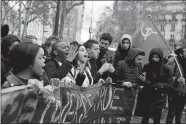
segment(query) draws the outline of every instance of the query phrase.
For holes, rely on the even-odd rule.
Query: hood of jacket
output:
[[[129,50],[128,57],[127,56],[126,61],[131,62],[131,61],[134,62],[135,57],[140,54],[145,56],[145,52],[142,50],[138,48],[133,48]]]
[[[149,56],[149,62],[152,63],[152,55],[155,54],[159,55],[160,59],[160,63],[163,63],[164,59],[163,61],[164,57],[163,52],[160,48],[153,48],[150,53]]]
[[[128,49],[129,51],[132,47],[132,37],[128,34],[124,34],[122,37],[120,42],[118,46],[118,50],[120,51],[124,51],[121,46],[122,42],[124,39],[128,39],[130,43],[129,49]]]

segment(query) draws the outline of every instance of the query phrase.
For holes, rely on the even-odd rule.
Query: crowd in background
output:
[[[1,25],[1,87],[2,89],[14,86],[28,85],[28,79],[37,79],[43,82],[44,86],[50,85],[50,80],[57,77],[60,81],[64,81],[70,84],[75,84],[79,86],[86,87],[97,83],[101,79],[105,80],[109,77],[113,79],[113,83],[119,84],[123,86],[130,101],[130,105],[134,105],[137,90],[140,90],[137,104],[141,104],[140,109],[144,112],[137,113],[143,117],[141,123],[149,123],[149,118],[153,118],[154,123],[160,123],[162,113],[162,109],[166,107],[167,95],[168,97],[168,114],[166,123],[173,123],[173,119],[175,116],[175,123],[181,123],[182,112],[186,103],[186,87],[185,83],[186,73],[186,48],[180,48],[175,51],[180,69],[175,61],[174,55],[169,55],[164,58],[163,51],[159,48],[153,48],[149,55],[146,55],[144,51],[138,48],[134,48],[132,45],[132,37],[128,34],[123,35],[116,51],[112,51],[108,49],[113,39],[110,33],[103,33],[98,41],[96,40],[88,40],[82,45],[77,42],[79,41],[73,41],[69,44],[60,40],[57,36],[52,36],[47,39],[44,44],[40,46],[36,44],[37,38],[30,37],[26,37],[20,40],[17,36],[8,34],[8,25]],[[149,63],[142,66],[142,62],[145,56],[150,56],[149,57]],[[182,74],[179,73],[181,69]]]

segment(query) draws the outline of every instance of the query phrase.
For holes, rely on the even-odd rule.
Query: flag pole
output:
[[[148,15],[148,17],[151,21],[153,25],[163,40],[169,49],[173,54],[172,54],[175,60],[179,70],[181,77],[183,77],[183,74],[181,70],[180,66],[176,57],[176,55],[169,45],[165,40],[164,37],[163,37],[154,23],[150,15]]]

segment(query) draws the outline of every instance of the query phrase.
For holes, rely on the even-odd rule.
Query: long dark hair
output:
[[[12,51],[10,53],[10,64],[13,69],[13,73],[16,74],[17,74],[22,71],[24,70],[33,64],[35,60],[36,55],[41,47],[39,45],[27,42],[23,42],[18,44],[12,49]]]
[[[76,60],[77,60],[78,54],[77,54],[73,62],[72,63],[73,66],[77,68],[78,66],[78,64]],[[77,44],[78,47],[77,52],[79,50],[80,46],[84,46],[83,45]]]

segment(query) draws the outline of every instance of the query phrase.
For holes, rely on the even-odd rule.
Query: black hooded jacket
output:
[[[119,61],[116,65],[115,68],[115,72],[113,78],[116,83],[122,84],[124,82],[130,82],[134,85],[132,86],[137,86],[140,82],[139,78],[139,74],[140,76],[142,72],[142,67],[139,63],[137,66],[134,62],[135,57],[140,54],[145,55],[145,53],[141,50],[137,48],[134,48],[129,51],[128,56],[126,59],[126,60]]]
[[[138,98],[142,99],[140,100],[144,102],[143,105],[145,108],[149,108],[153,110],[154,110],[155,107],[164,108],[166,105],[166,96],[168,92],[168,88],[170,88],[173,82],[172,72],[170,68],[163,63],[163,53],[161,49],[159,48],[156,48],[152,49],[149,55],[149,63],[145,65],[144,64],[143,72],[146,72],[146,80],[144,84],[144,87],[141,93],[141,97]],[[152,55],[155,54],[159,55],[160,59],[160,62],[158,63],[153,63],[152,60]]]
[[[163,60],[163,51],[159,48],[155,48],[153,49],[152,49],[149,55],[149,63],[144,66],[143,71],[144,72],[146,72],[146,83],[149,85],[151,85],[156,88],[167,88],[171,87],[173,80],[172,76],[172,72],[170,68],[168,66],[164,65]],[[160,62],[158,63],[153,63],[152,59],[152,55],[155,54],[159,55],[160,58]]]

